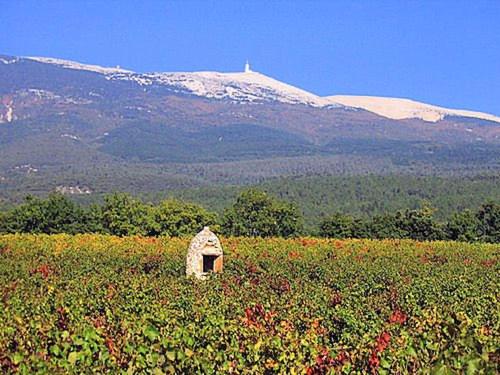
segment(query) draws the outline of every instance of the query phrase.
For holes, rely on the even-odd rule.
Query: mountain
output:
[[[332,103],[366,110],[388,118],[399,120],[403,119],[416,118],[431,122],[436,122],[442,120],[448,116],[473,118],[496,122],[500,122],[500,117],[489,114],[478,112],[463,110],[450,109],[423,103],[407,99],[366,96],[354,96],[336,95],[325,98]]]
[[[497,172],[500,146],[500,118],[483,113],[448,109],[403,99],[338,95],[321,97],[246,68],[243,72],[229,73],[207,72],[139,73],[117,67],[109,68],[52,58],[0,56],[0,191],[23,188],[41,191],[61,186],[64,191],[91,191],[132,188],[137,190],[189,186],[209,183],[244,182],[285,175],[380,173],[459,173],[481,169]]]
[[[143,87],[158,85],[169,87],[176,93],[190,94],[211,99],[228,100],[240,103],[265,102],[278,102],[292,104],[303,104],[315,107],[343,107],[360,108],[375,113],[384,117],[397,120],[415,118],[431,122],[442,120],[447,116],[466,117],[500,122],[500,117],[484,113],[471,111],[450,109],[427,104],[407,99],[366,96],[353,96],[337,95],[326,97],[321,97],[253,71],[247,65],[244,72],[230,73],[204,72],[151,73],[141,74],[119,68],[107,68],[94,65],[88,65],[60,59],[37,57],[28,58],[43,63],[52,64],[68,69],[92,71],[103,74],[110,80],[119,80],[132,81]],[[7,64],[15,60],[2,59]]]

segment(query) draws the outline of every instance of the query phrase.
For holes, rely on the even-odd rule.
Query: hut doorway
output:
[[[203,273],[213,272],[216,271],[215,266],[216,261],[219,256],[215,255],[203,255]]]

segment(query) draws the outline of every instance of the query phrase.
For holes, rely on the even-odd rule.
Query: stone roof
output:
[[[209,254],[218,255],[222,254],[222,248],[219,240],[217,236],[207,226],[202,229],[192,240],[189,247],[188,253],[197,252],[201,252],[205,254]]]

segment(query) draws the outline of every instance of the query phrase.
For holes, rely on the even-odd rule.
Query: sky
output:
[[[500,115],[500,0],[425,0],[277,1],[223,1],[197,1],[57,0],[0,0],[0,54],[53,57],[106,66],[116,66],[140,72],[163,71],[241,71],[247,58],[254,70],[322,96],[340,94],[404,97],[447,107],[482,111]]]

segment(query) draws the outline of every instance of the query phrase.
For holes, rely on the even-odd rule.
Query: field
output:
[[[256,373],[318,374],[335,373],[497,373],[500,364],[499,305],[499,246],[495,245],[436,242],[349,240],[221,238],[225,253],[224,273],[202,282],[184,278],[184,261],[189,239],[125,238],[90,235],[9,235],[0,237],[0,372],[5,373],[186,373]]]

